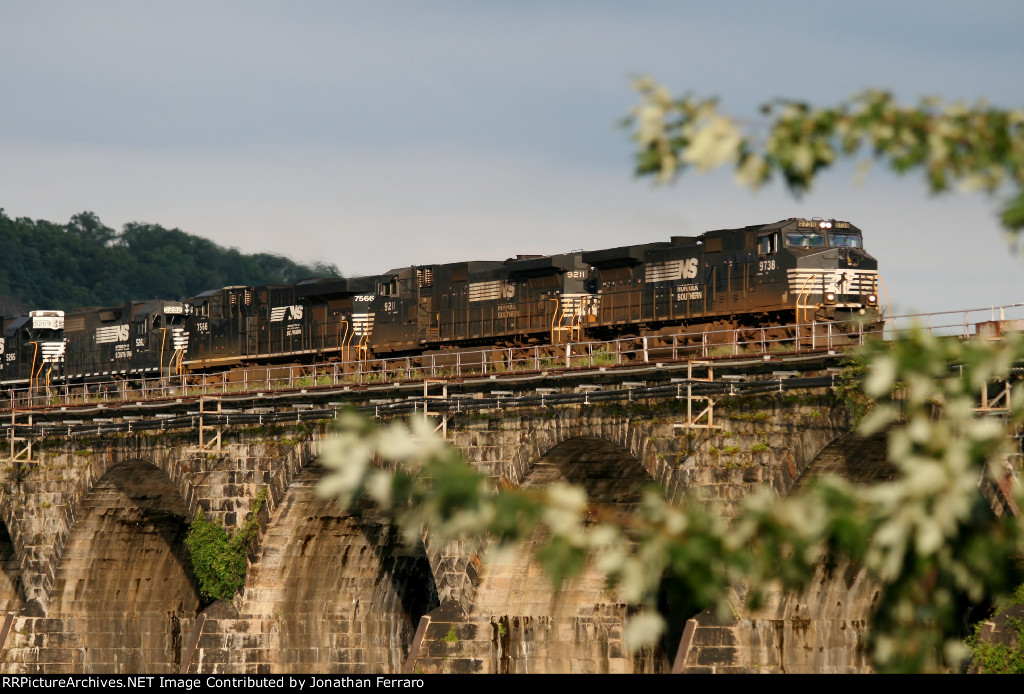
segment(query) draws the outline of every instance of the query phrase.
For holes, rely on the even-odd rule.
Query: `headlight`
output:
[[[867,303],[870,305],[875,305],[877,302],[877,296],[873,294],[872,294],[867,297]]]
[[[825,294],[825,302],[828,303],[835,303],[836,297],[835,293],[831,292],[829,292]]]

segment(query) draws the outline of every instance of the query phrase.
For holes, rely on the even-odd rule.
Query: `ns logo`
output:
[[[692,279],[697,276],[698,268],[698,258],[691,258],[681,262],[681,279]]]
[[[292,305],[288,306],[275,307],[271,309],[270,321],[274,322],[294,320],[301,320],[303,316],[303,305]]]
[[[97,344],[101,344],[121,342],[127,342],[130,334],[130,328],[129,324],[122,324],[120,325],[102,326],[96,329],[95,338]]]

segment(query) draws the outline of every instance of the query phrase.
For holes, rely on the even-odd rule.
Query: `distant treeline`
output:
[[[336,266],[323,264],[301,265],[281,256],[269,254],[247,255],[177,229],[167,229],[155,224],[127,223],[120,232],[105,226],[94,212],[79,213],[64,225],[25,218],[10,219],[0,207],[0,315],[11,316],[32,309],[70,309],[78,307],[111,305],[128,300],[188,298],[209,289],[232,285],[254,285],[295,282],[312,277],[341,276]]]

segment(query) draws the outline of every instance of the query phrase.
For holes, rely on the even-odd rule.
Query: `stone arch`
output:
[[[0,523],[0,612],[8,613],[17,611],[27,602],[22,578],[21,563],[12,538],[5,523]]]
[[[868,637],[868,623],[878,599],[879,586],[863,567],[844,560],[838,563],[827,561],[819,565],[805,587],[796,591],[771,590],[757,610],[745,605],[746,589],[741,589],[733,598],[736,617],[730,622],[721,623],[709,612],[701,613],[694,621],[694,635],[680,665],[684,673],[737,672],[828,674],[869,673],[873,671],[868,651],[864,647]],[[836,475],[856,484],[876,482],[889,478],[895,471],[887,460],[887,435],[883,433],[864,439],[855,431],[848,431],[829,441],[813,440],[804,450],[814,451],[812,456],[788,453],[793,471],[792,481],[788,486],[778,485],[780,494],[800,494],[808,484],[826,474]]]
[[[262,666],[272,672],[398,673],[408,655],[419,618],[438,605],[437,592],[423,546],[405,548],[398,533],[385,518],[365,508],[351,512],[340,509],[334,500],[318,497],[314,490],[324,470],[314,461],[295,474],[268,523],[258,558],[251,564],[242,599],[236,599],[237,619],[219,621],[224,629],[213,639],[227,655],[226,671],[251,672]],[[200,653],[195,660],[200,663],[207,655]]]
[[[551,418],[523,417],[517,425],[519,435],[505,457],[506,463],[500,475],[513,485],[521,484],[527,477],[533,464],[561,444],[572,439],[590,439],[609,443],[631,456],[633,463],[641,468],[670,494],[676,494],[681,485],[686,486],[686,477],[680,475],[657,454],[662,450],[653,442],[670,440],[676,435],[670,421],[658,419],[639,420],[596,407],[560,408]]]
[[[524,488],[544,488],[556,482],[581,485],[587,494],[587,498],[593,502],[614,506],[625,511],[632,510],[640,500],[643,488],[655,481],[632,453],[618,443],[607,439],[587,436],[567,437],[546,451],[529,465],[527,475],[519,484]]]
[[[150,463],[135,460],[113,463],[90,488],[75,511],[76,520],[65,539],[50,593],[48,618],[61,623],[61,632],[50,633],[45,647],[37,651],[39,669],[46,672],[65,671],[99,673],[176,672],[180,664],[184,638],[190,633],[199,605],[197,585],[183,540],[189,507],[167,474]]]
[[[42,446],[35,452],[33,461],[21,464],[15,481],[0,492],[0,506],[15,550],[9,564],[21,567],[19,581],[32,614],[47,612],[54,579],[73,528],[81,515],[84,501],[103,477],[116,466],[133,461],[147,463],[162,471],[183,499],[195,499],[190,479],[180,463],[180,449],[156,444],[154,438],[137,436],[117,439],[70,439],[57,448]]]
[[[184,466],[180,462],[180,449],[157,444],[153,438],[136,436],[127,438],[70,440],[58,450],[40,450],[38,459],[27,467],[29,473],[16,495],[33,512],[20,518],[14,518],[12,530],[22,541],[15,541],[15,551],[19,558],[27,600],[38,602],[43,612],[47,612],[53,585],[52,581],[89,495],[111,470],[127,464],[147,465],[159,470],[183,500],[195,500],[196,492]],[[188,518],[195,509],[195,501],[190,505]]]
[[[628,611],[617,589],[607,585],[604,574],[591,564],[578,577],[554,588],[535,556],[548,534],[541,528],[515,553],[485,556],[469,617],[471,621],[489,621],[495,634],[492,664],[495,672],[653,672],[669,670],[670,660],[662,648],[633,657],[624,652],[622,630]],[[518,483],[524,488],[544,489],[557,481],[581,485],[591,501],[627,514],[635,509],[647,487],[656,481],[629,449],[606,437],[587,436],[587,428],[571,426],[555,431],[562,439],[523,468],[527,473]]]

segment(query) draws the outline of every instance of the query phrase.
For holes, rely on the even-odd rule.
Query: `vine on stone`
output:
[[[201,596],[207,600],[230,600],[243,585],[246,573],[248,547],[259,531],[258,515],[267,499],[267,488],[260,489],[243,526],[230,536],[222,525],[207,519],[200,508],[184,542],[189,550],[194,571],[199,582]]]

